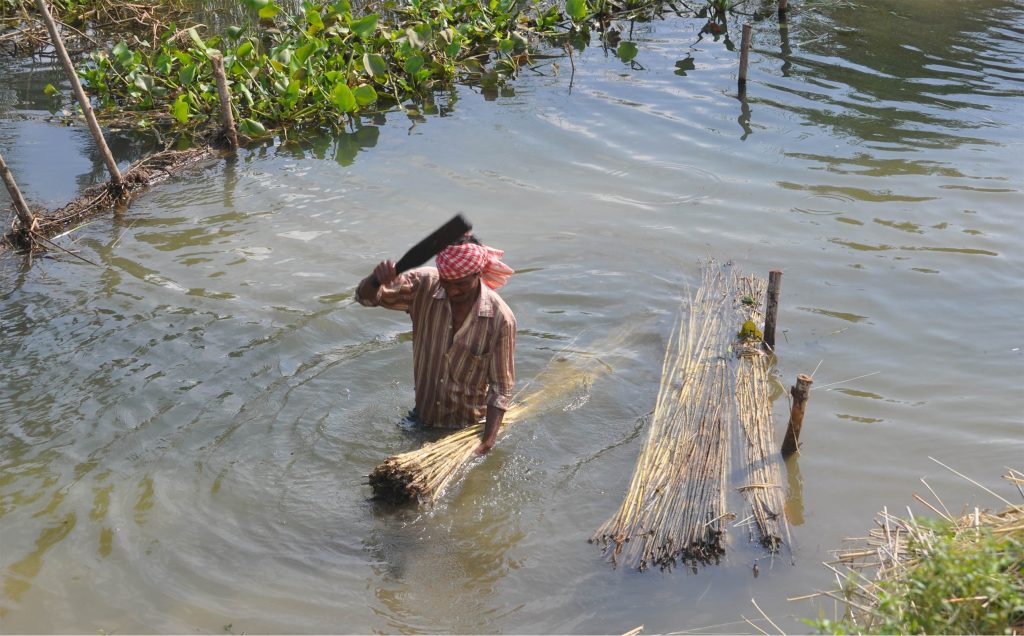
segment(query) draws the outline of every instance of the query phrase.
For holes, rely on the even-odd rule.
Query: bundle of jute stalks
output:
[[[770,357],[761,350],[759,327],[765,289],[765,281],[731,272],[731,268],[711,260],[703,265],[701,286],[681,303],[680,318],[666,348],[659,391],[647,439],[641,450],[629,489],[617,513],[598,529],[590,541],[601,544],[612,562],[642,569],[655,565],[669,567],[678,560],[693,563],[715,561],[723,552],[723,536],[728,522],[738,517],[726,510],[732,454],[739,453],[745,470],[743,482],[735,485],[752,509],[748,519],[765,545],[775,550],[782,541],[785,526],[779,469],[771,448],[772,419],[767,387]]]
[[[460,430],[416,450],[389,457],[372,471],[368,479],[376,500],[394,504],[416,502],[427,504],[435,502],[462,473],[461,469],[473,460],[483,432],[483,424],[477,424]],[[505,434],[509,425],[529,419],[544,411],[578,407],[588,399],[591,386],[596,379],[611,370],[611,366],[601,360],[601,355],[612,352],[630,333],[626,329],[613,338],[592,348],[590,352],[572,350],[567,347],[556,353],[539,374],[528,382],[515,396],[513,405],[506,413],[500,435]]]

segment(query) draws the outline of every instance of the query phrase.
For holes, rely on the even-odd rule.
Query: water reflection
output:
[[[785,517],[791,526],[800,526],[804,524],[803,480],[799,469],[799,453],[795,453],[784,459],[787,476],[787,487],[785,499]]]

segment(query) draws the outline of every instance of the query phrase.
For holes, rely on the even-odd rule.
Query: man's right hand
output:
[[[398,274],[396,270],[394,261],[386,260],[378,264],[373,271],[371,278],[371,283],[375,283],[379,286],[387,285],[394,281]]]

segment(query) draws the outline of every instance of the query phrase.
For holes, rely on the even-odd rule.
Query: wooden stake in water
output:
[[[775,335],[779,300],[781,289],[781,281],[783,273],[780,269],[770,271],[769,275],[766,299],[765,320],[763,334],[763,341],[767,348],[774,351],[775,347]]]
[[[4,160],[2,154],[0,154],[0,174],[13,202],[16,213],[24,231],[27,232],[31,230],[35,222],[35,217],[29,208],[16,183],[12,174]]]
[[[47,27],[52,43],[77,98],[91,132],[111,175],[111,184],[120,191],[123,187],[122,176],[112,155],[93,112],[90,102],[82,87],[70,58],[57,30],[57,27],[49,11],[45,0],[35,0],[37,8]]]
[[[790,388],[793,400],[790,417],[781,452],[784,457],[799,451],[799,438],[807,401],[809,396],[810,386],[813,382],[812,378],[804,374],[798,374],[796,385]]]
[[[738,82],[741,89],[745,88],[747,77],[748,60],[751,37],[751,24],[744,24],[742,30],[741,52],[739,78]]]
[[[787,18],[788,10],[788,0],[779,0],[778,14],[778,18],[780,22],[786,22]]]
[[[223,129],[224,133],[229,145],[232,150],[237,150],[238,146],[238,139],[231,104],[231,98],[228,86],[222,57],[218,56],[212,56],[211,60],[219,94]]]

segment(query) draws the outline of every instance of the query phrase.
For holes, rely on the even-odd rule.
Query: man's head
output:
[[[436,256],[436,263],[441,283],[452,302],[460,302],[467,299],[475,299],[481,280],[493,289],[504,285],[513,270],[500,261],[503,252],[481,244],[475,236],[468,234],[444,249]]]
[[[486,248],[482,246],[477,238],[471,234],[467,234],[443,250],[435,257],[441,285],[451,302],[459,303],[475,299],[479,291],[480,274],[487,262]]]

